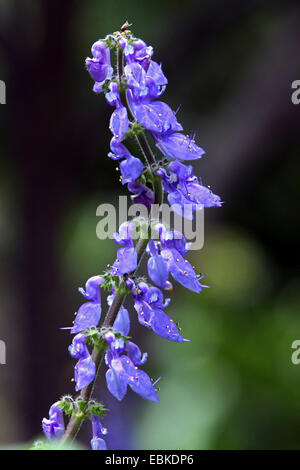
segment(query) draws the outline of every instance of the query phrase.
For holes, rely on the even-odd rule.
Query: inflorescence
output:
[[[70,332],[74,336],[69,349],[70,356],[75,359],[74,374],[75,390],[80,394],[74,399],[68,396],[63,397],[51,406],[48,419],[44,418],[42,423],[43,431],[48,439],[63,442],[74,439],[82,421],[90,419],[92,430],[91,448],[95,450],[106,450],[105,436],[108,432],[101,423],[106,411],[104,406],[91,398],[92,390],[102,356],[107,367],[106,380],[108,390],[118,401],[123,399],[129,387],[141,397],[159,403],[158,391],[146,372],[142,369],[148,358],[129,337],[130,327],[129,313],[122,304],[127,294],[132,295],[139,323],[163,338],[180,343],[186,341],[172,318],[165,311],[171,299],[164,297],[162,290],[169,292],[173,289],[171,278],[193,292],[200,293],[203,287],[200,277],[185,257],[190,247],[183,234],[175,230],[170,230],[157,220],[150,219],[146,224],[147,239],[136,243],[133,234],[138,224],[136,220],[124,222],[114,236],[114,241],[119,246],[115,260],[102,275],[97,275],[87,280],[85,288],[78,289],[86,299],[78,310]],[[120,31],[95,42],[91,49],[92,57],[86,58],[86,68],[94,81],[93,92],[104,93],[107,103],[114,108],[109,125],[112,135],[108,157],[119,162],[120,182],[126,184],[133,200],[149,208],[156,202],[161,203],[164,190],[172,210],[192,220],[193,212],[204,207],[221,206],[221,199],[194,176],[192,166],[183,162],[201,158],[205,151],[195,143],[195,135],[189,136],[185,135],[174,111],[160,99],[168,82],[161,65],[152,60],[153,48],[140,39],[134,37],[125,24]],[[149,281],[136,275],[139,262],[145,251],[149,256],[147,265]],[[138,141],[143,159],[130,153],[124,143],[132,136]],[[108,312],[101,326],[101,294],[103,290],[110,291],[107,298]],[[163,157],[156,159],[146,138],[147,131]],[[64,422],[64,414],[71,418],[66,429]],[[149,227],[157,233],[155,239],[151,239]],[[116,58],[116,67],[112,66],[112,57]]]

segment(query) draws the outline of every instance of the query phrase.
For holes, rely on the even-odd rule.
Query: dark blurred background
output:
[[[155,48],[154,59],[161,63],[170,82],[164,98],[174,109],[182,105],[178,118],[187,131],[197,130],[197,139],[207,152],[204,158],[196,163],[196,172],[226,202],[222,208],[207,210],[205,214],[205,244],[203,249],[188,255],[199,271],[206,273],[206,283],[212,286],[198,296],[177,286],[168,312],[181,325],[185,337],[192,339],[192,343],[176,344],[165,341],[137,324],[133,307],[129,305],[134,326],[132,334],[142,349],[150,352],[146,369],[154,378],[161,375],[160,405],[146,402],[130,391],[121,404],[108,395],[102,376],[95,393],[111,411],[104,422],[109,428],[109,448],[227,449],[300,448],[300,367],[291,363],[291,343],[300,337],[300,289],[298,243],[299,232],[300,160],[299,133],[300,107],[291,103],[291,83],[300,77],[300,29],[299,2],[267,0],[152,1],[50,0],[0,0],[0,77],[7,85],[7,104],[0,107],[0,257],[0,337],[7,345],[7,365],[0,365],[0,443],[2,447],[32,440],[40,435],[42,417],[47,415],[49,406],[64,393],[72,393],[72,362],[67,353],[70,335],[58,329],[69,324],[82,299],[77,290],[89,276],[97,274],[114,258],[116,248],[111,241],[100,241],[96,236],[96,207],[103,202],[117,203],[117,196],[126,193],[119,183],[113,162],[106,157],[109,147],[108,121],[111,111],[102,96],[93,95],[91,80],[84,67],[84,61],[94,41],[118,29],[127,19],[134,24],[132,31]],[[81,436],[82,443],[88,445],[89,429],[86,425]]]

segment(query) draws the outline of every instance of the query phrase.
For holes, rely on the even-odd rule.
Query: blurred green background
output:
[[[0,257],[0,337],[7,345],[7,365],[0,365],[0,445],[4,447],[34,439],[40,434],[42,417],[47,415],[49,406],[63,393],[72,393],[72,363],[66,350],[71,337],[59,327],[69,325],[73,314],[82,301],[76,289],[90,276],[97,274],[113,259],[116,249],[111,241],[100,241],[96,236],[96,207],[105,202],[117,204],[118,195],[127,194],[119,184],[113,163],[106,157],[109,147],[108,123],[110,111],[103,97],[92,94],[92,82],[83,66],[93,41],[117,29],[127,20],[133,23],[133,32],[155,48],[154,59],[161,63],[170,82],[163,98],[175,109],[182,104],[178,117],[187,132],[197,129],[197,139],[206,151],[204,158],[195,164],[195,172],[226,202],[222,208],[205,211],[205,248],[188,256],[198,270],[206,274],[205,281],[211,288],[197,295],[176,286],[168,312],[181,326],[185,337],[192,343],[175,344],[164,341],[137,324],[132,304],[128,304],[134,325],[132,332],[136,342],[150,354],[145,370],[154,378],[160,376],[160,405],[145,402],[130,391],[121,404],[107,394],[102,372],[95,394],[112,410],[104,421],[110,432],[107,440],[110,449],[279,449],[300,448],[300,367],[291,363],[291,343],[300,337],[300,288],[298,244],[300,179],[299,148],[300,107],[291,103],[291,83],[300,77],[299,49],[300,41],[299,2],[268,0],[152,1],[146,2],[55,0],[0,0],[0,77],[7,85],[7,104],[0,107]],[[88,445],[90,428],[86,424],[81,435],[81,443]]]

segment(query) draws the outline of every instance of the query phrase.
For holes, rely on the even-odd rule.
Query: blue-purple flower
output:
[[[183,342],[184,340],[178,330],[174,321],[162,310],[167,307],[170,301],[170,298],[164,301],[162,292],[157,287],[149,286],[144,282],[139,282],[136,286],[132,279],[128,279],[127,284],[131,289],[134,300],[134,306],[136,311],[137,311],[139,323],[148,328],[150,328],[158,335],[166,339],[176,342]]]
[[[148,375],[143,371],[139,369],[139,366],[145,363],[147,359],[147,353],[142,354],[138,346],[131,342],[126,342],[121,338],[117,338],[113,332],[107,332],[104,336],[109,345],[105,355],[105,361],[108,368],[106,375],[107,386],[112,395],[120,401],[125,397],[128,385],[135,392],[144,398],[152,401],[159,402],[158,396]]]
[[[205,153],[204,150],[196,145],[194,139],[194,135],[190,138],[181,133],[183,129],[182,125],[177,121],[176,115],[168,105],[161,101],[156,101],[163,93],[166,87],[167,81],[160,65],[153,61],[148,56],[146,64],[137,59],[134,43],[130,44],[124,39],[122,43],[127,63],[124,70],[126,78],[126,83],[128,87],[127,96],[130,106],[134,116],[141,125],[151,132],[156,142],[157,146],[165,156],[171,159],[188,160],[198,159]],[[142,47],[141,42],[136,43],[141,45],[141,49],[143,58],[146,53],[145,44]]]
[[[161,135],[183,130],[182,126],[178,122],[175,114],[169,106],[165,103],[160,101],[156,101],[162,94],[166,88],[167,80],[160,65],[148,58],[146,66],[145,58],[146,48],[141,48],[138,53],[135,53],[133,45],[127,44],[124,49],[127,60],[127,64],[124,70],[126,79],[127,91],[127,97],[132,111],[138,122],[152,133]],[[144,51],[143,55],[143,59],[140,60],[139,54],[142,49]],[[126,55],[126,49],[132,52]]]
[[[126,337],[129,333],[130,329],[130,323],[129,314],[126,308],[122,305],[121,306],[118,313],[113,325],[113,330],[117,332]],[[109,296],[108,295],[107,302],[110,307],[111,306],[114,298],[114,293]]]
[[[127,65],[131,63],[136,62],[142,66],[144,70],[147,70],[149,66],[153,52],[152,46],[147,46],[145,42],[140,39],[136,39],[130,42],[124,37],[119,40],[119,45],[123,48],[126,61]]]
[[[86,289],[80,288],[78,290],[88,301],[83,304],[78,310],[75,319],[73,328],[71,330],[71,334],[75,334],[86,330],[91,327],[95,326],[99,323],[101,316],[101,296],[100,287],[104,282],[103,277],[99,276],[92,276],[86,283]]]
[[[136,269],[137,265],[137,254],[134,248],[134,244],[132,236],[135,226],[132,222],[124,222],[119,228],[119,233],[114,233],[113,236],[115,242],[119,245],[126,245],[119,249],[117,253],[117,258],[112,267],[111,273],[116,276],[122,275],[128,273],[130,273]]]
[[[46,436],[49,440],[57,439],[61,438],[64,433],[65,429],[64,422],[63,411],[58,402],[53,404],[50,408],[49,413],[49,419],[43,417],[42,423],[42,427],[44,432]]]
[[[148,130],[154,135],[163,135],[171,133],[171,132],[180,131],[183,129],[180,123],[178,123],[175,113],[172,110],[167,104],[161,101],[154,101],[150,103],[143,104],[134,100],[132,94],[128,93],[129,99],[130,104],[134,115],[140,124]]]
[[[86,65],[87,69],[91,76],[95,81],[93,89],[94,92],[99,93],[102,91],[102,86],[104,81],[111,78],[113,74],[113,68],[111,67],[110,52],[106,45],[104,41],[100,40],[93,44],[91,50],[93,58],[87,57],[86,60]]]
[[[92,450],[107,450],[106,442],[104,441],[103,436],[107,435],[107,429],[103,427],[103,426],[100,419],[98,415],[92,415],[91,419],[92,427],[92,435],[91,446]]]
[[[75,372],[75,384],[76,382],[75,390],[78,391],[84,388],[90,384],[94,380],[96,372],[96,367],[93,361],[86,344],[86,340],[87,338],[85,334],[79,332],[73,339],[72,343],[69,347],[70,356],[79,360],[74,368]]]
[[[144,166],[141,160],[131,155],[125,146],[114,138],[112,138],[110,145],[112,152],[108,153],[108,157],[114,160],[122,160],[120,164],[121,180],[122,184],[134,182],[140,176],[143,171]]]
[[[179,231],[167,231],[162,224],[157,224],[156,228],[159,233],[160,239],[160,248],[158,243],[150,242],[148,246],[148,253],[152,256],[148,262],[148,273],[150,278],[160,287],[165,288],[168,278],[167,274],[170,273],[174,279],[185,287],[199,294],[204,286],[199,282],[199,278],[190,263],[183,257],[187,252],[189,247],[185,240],[185,238]]]
[[[168,281],[169,275],[169,271],[164,259],[161,255],[159,249],[158,245],[153,239],[148,244],[147,249],[147,253],[150,254],[147,265],[148,267],[148,273],[151,280],[156,284],[162,288],[167,290],[170,288],[170,284]]]
[[[112,114],[110,120],[109,128],[113,134],[116,142],[121,142],[125,133],[127,132],[129,125],[128,116],[126,107],[122,105],[118,89],[118,84],[115,82],[111,82],[109,87],[110,91],[106,93],[105,97],[107,101],[111,106],[115,106],[115,109]]]
[[[106,352],[105,359],[106,363],[109,368],[106,374],[107,385],[109,390],[118,400],[122,400],[126,393],[128,384],[132,390],[139,394],[143,397],[155,401],[159,401],[155,390],[147,374],[137,368],[146,362],[147,358],[147,353],[141,354],[139,347],[130,341],[126,343],[123,338],[116,337],[117,332],[123,336],[127,336],[130,329],[130,321],[128,312],[122,305],[113,325],[113,330],[106,333],[104,337],[108,343],[109,347]],[[107,298],[109,306],[113,303],[114,293]]]
[[[126,66],[124,70],[127,82],[127,87],[131,90],[132,98],[136,104],[146,104],[160,97],[165,90],[168,81],[163,73],[161,65],[160,65],[153,61],[151,61],[146,73],[140,64],[136,63],[132,63]]]
[[[75,374],[75,384],[76,382],[75,390],[78,391],[87,386],[95,379],[96,368],[88,349],[86,342],[87,336],[82,333],[78,333],[73,339],[72,343],[69,347],[69,352],[72,358],[79,359],[74,368]],[[114,329],[122,334],[122,335],[127,336],[130,328],[129,317],[128,311],[122,306],[121,306],[113,326]],[[108,296],[107,300],[109,307],[112,303],[114,294]],[[90,295],[96,295],[92,293],[92,288],[89,288]]]
[[[193,175],[193,167],[190,165],[185,165],[176,160],[168,164],[168,171],[163,168],[158,168],[157,173],[162,179],[164,189],[168,194],[168,200],[171,206],[176,213],[189,219],[193,219],[193,211],[201,210],[204,207],[211,207],[216,206],[220,207],[222,205],[221,198],[213,193],[210,189],[200,184],[197,177]]]
[[[141,204],[149,208],[153,203],[154,205],[154,192],[149,188],[145,185],[141,183],[138,181],[134,181],[129,183],[128,183],[127,187],[128,189],[132,194],[131,198],[134,203],[137,204]]]
[[[161,135],[157,132],[154,136],[156,141],[156,145],[159,149],[166,157],[171,159],[186,160],[193,160],[201,158],[205,151],[200,147],[195,144],[194,138],[185,135],[179,132],[171,133],[169,132]]]

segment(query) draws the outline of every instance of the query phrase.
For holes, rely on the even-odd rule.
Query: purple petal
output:
[[[162,288],[164,288],[168,279],[169,275],[169,271],[167,265],[165,261],[161,255],[153,255],[155,256],[151,256],[148,260],[148,273],[151,280],[156,284]]]
[[[106,373],[106,380],[108,389],[112,395],[120,401],[123,399],[126,393],[127,389],[127,377],[124,373],[121,364],[121,370],[118,374],[119,369],[118,368],[116,372],[112,369],[108,369]],[[111,362],[113,363],[114,362],[115,364],[115,360]]]
[[[87,338],[85,334],[79,333],[73,338],[72,343],[69,347],[68,349],[71,356],[71,357],[76,358],[85,358],[89,356],[89,352],[85,342]]]
[[[122,184],[125,184],[129,182],[135,181],[141,174],[143,170],[144,166],[142,162],[138,158],[131,156],[123,160],[120,165],[120,169],[122,177]]]
[[[42,424],[43,430],[45,434],[48,439],[59,439],[63,435],[65,430],[63,412],[62,408],[55,403],[50,407],[49,414],[49,419],[45,418],[42,420]]]
[[[114,233],[113,236],[114,242],[120,245],[128,244],[126,243],[130,242],[132,243],[132,233],[135,228],[135,224],[132,222],[125,222],[120,225],[119,229],[119,233]]]
[[[112,151],[117,157],[116,159],[126,158],[131,156],[131,155],[127,148],[121,143],[116,141],[114,137],[113,137],[110,142],[110,147]]]
[[[80,307],[76,316],[73,328],[71,330],[71,334],[79,333],[79,332],[87,330],[87,329],[95,326],[99,323],[101,316],[101,305],[96,302],[86,302]]]
[[[175,191],[168,194],[168,200],[171,207],[173,211],[182,217],[183,217],[189,220],[193,220],[193,210],[200,210],[201,206],[197,207],[197,206],[186,199],[180,192],[176,191]]]
[[[149,76],[154,80],[156,84],[160,86],[165,85],[169,82],[168,81],[163,72],[161,66],[156,62],[151,60],[151,61],[147,70],[147,76]]]
[[[112,267],[112,271],[111,271],[113,275],[117,276],[121,275],[135,271],[135,270],[137,266],[137,254],[134,248],[126,247],[122,248],[120,248],[117,253],[117,259],[114,263]]]
[[[151,328],[151,321],[153,313],[152,309],[146,302],[142,302],[136,301],[134,305],[136,312],[137,310],[138,316],[138,320],[140,324],[148,328]]]
[[[159,134],[167,132],[177,131],[182,130],[182,126],[178,123],[176,117],[174,113],[168,105],[162,102],[158,101],[150,104],[133,105],[133,111],[137,120],[147,129],[152,132]]]
[[[93,57],[98,59],[101,63],[105,63],[110,64],[110,51],[108,47],[107,49],[106,43],[102,40],[98,40],[92,45],[91,50]]]
[[[75,390],[78,391],[86,387],[87,386],[94,380],[96,372],[96,367],[90,355],[88,357],[79,360],[75,367],[75,379],[76,385]]]
[[[149,207],[154,203],[154,194],[152,190],[146,186],[142,184],[137,181],[133,181],[135,182],[130,182],[127,187],[129,191],[134,194],[131,197],[134,203],[146,205],[144,206]]]
[[[91,446],[92,450],[107,450],[107,446],[105,441],[101,438],[96,437],[91,440]]]
[[[132,64],[126,65],[124,69],[127,80],[127,85],[131,88],[136,88],[141,89],[145,88],[145,84],[146,74],[144,70],[140,64],[136,63],[130,63]]]
[[[84,296],[90,300],[97,301],[99,304],[101,299],[100,294],[100,287],[105,281],[103,277],[98,275],[99,276],[94,276],[88,279],[86,283],[86,291]]]
[[[145,299],[151,306],[155,305],[154,306],[163,308],[165,306],[164,303],[164,298],[163,294],[159,288],[152,286],[151,286],[147,291],[145,294]]]
[[[130,320],[128,311],[122,305],[117,316],[114,322],[113,327],[114,330],[120,333],[124,336],[127,336],[130,330]]]
[[[123,338],[116,338],[111,345],[111,350],[114,357],[117,355],[118,356],[125,351],[126,346],[125,342]]]
[[[157,394],[149,377],[143,370],[135,369],[134,373],[128,377],[128,384],[133,391],[141,396],[146,399],[159,403],[159,399]]]
[[[135,366],[138,366],[144,364],[147,360],[147,353],[141,354],[141,352],[139,348],[135,343],[131,342],[127,342],[126,347],[126,351],[128,356]]]
[[[156,334],[162,337],[171,341],[178,342],[183,342],[184,340],[177,328],[173,320],[164,312],[160,309],[155,308],[151,323],[151,327]]]
[[[161,232],[161,242],[163,247],[166,248],[173,248],[177,250],[180,254],[185,255],[188,251],[187,245],[188,245],[184,236],[181,232],[180,232],[176,230],[167,231],[165,230]],[[158,228],[158,224],[156,227]]]
[[[102,423],[99,416],[93,414],[91,418],[92,427],[93,437],[100,437],[107,434],[107,429],[103,427]]]
[[[167,263],[168,268],[175,280],[181,284],[185,287],[199,294],[203,288],[197,278],[197,275],[188,261],[184,259],[178,251],[174,249],[165,249],[161,251],[161,254]]]
[[[118,88],[118,84],[114,82],[111,82],[109,88],[110,91],[105,94],[105,98],[108,104],[117,108],[118,108],[122,106]]]
[[[197,204],[201,205],[205,207],[212,207],[217,206],[221,208],[222,204],[220,196],[216,195],[208,188],[204,186],[199,184],[197,180],[186,184],[186,191],[188,192],[190,199]]]
[[[129,124],[127,113],[127,111],[125,107],[118,107],[112,114],[110,121],[110,126],[109,126],[111,131],[114,135],[114,137],[117,142],[121,142],[122,139],[125,133],[127,132]]]
[[[93,91],[96,93],[100,93],[103,92],[103,88],[102,86],[103,82],[95,82],[93,87]]]
[[[86,58],[86,66],[88,71],[91,76],[95,81],[96,82],[103,82],[106,78],[110,78],[112,75],[113,70],[112,67],[106,64],[101,63],[98,58],[88,58],[90,57]]]
[[[156,144],[157,146],[165,156],[172,159],[176,158],[180,160],[192,160],[200,158],[205,153],[203,149],[199,147],[189,138],[183,134],[177,132],[170,135],[161,136],[156,136],[157,141]]]

